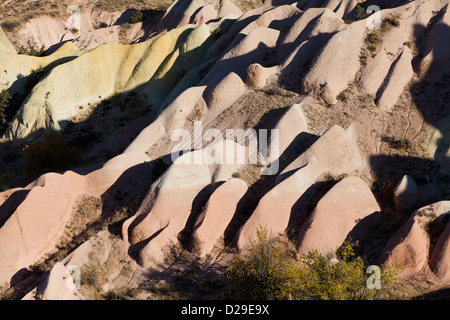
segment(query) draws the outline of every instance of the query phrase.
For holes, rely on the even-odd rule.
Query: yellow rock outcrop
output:
[[[210,35],[210,29],[205,25],[187,25],[168,32],[157,38],[148,40],[142,43],[127,45],[112,43],[105,44],[91,50],[84,51],[76,58],[52,69],[45,78],[38,83],[24,102],[5,134],[5,138],[10,139],[25,138],[35,131],[42,129],[50,129],[59,130],[64,129],[66,122],[76,116],[81,111],[80,107],[95,103],[119,93],[135,90],[146,94],[151,104],[160,104],[180,80],[179,75],[201,62],[202,53],[198,49],[204,50],[201,46]],[[71,48],[69,43],[49,57],[60,56]],[[18,60],[10,62],[11,69],[22,65]],[[17,59],[27,59],[34,61],[29,56],[11,55]],[[36,60],[35,64],[47,65],[41,60]]]

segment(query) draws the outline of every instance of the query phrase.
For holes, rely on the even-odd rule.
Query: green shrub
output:
[[[82,283],[82,285],[89,286],[90,286],[94,289],[101,291],[102,290],[102,286],[106,281],[105,273],[101,264],[98,264],[94,262],[87,264],[82,267],[80,276]]]
[[[122,288],[120,289],[116,289],[110,290],[103,294],[102,293],[102,298],[106,300],[129,300],[134,298],[142,291],[138,288]]]
[[[32,44],[27,47],[21,46],[18,52],[18,54],[24,54],[26,55],[40,57],[45,56],[45,47],[43,44],[40,49],[34,48],[36,47]]]
[[[362,4],[357,4],[356,7],[355,15],[355,19],[344,19],[344,23],[349,24],[353,23],[353,22],[361,20],[365,18],[368,14],[366,8],[361,5]]]
[[[367,269],[362,258],[355,255],[353,247],[359,245],[345,242],[343,246],[336,251],[337,259],[331,260],[321,255],[318,251],[314,251],[302,256],[300,260],[304,266],[301,271],[300,276],[300,286],[294,294],[295,299],[310,300],[372,300],[382,291],[374,289],[369,289],[367,285],[368,279],[366,271]],[[381,284],[384,287],[395,279],[398,270],[390,267],[381,266]]]
[[[381,43],[382,39],[381,33],[377,31],[374,32],[370,33],[369,33],[366,38],[365,41],[367,45],[367,49],[372,52],[374,52],[379,44]]]
[[[104,294],[103,287],[108,281],[108,275],[105,268],[96,257],[88,263],[82,266],[80,275],[81,283],[82,294],[86,299],[91,300],[102,300]]]
[[[287,237],[269,237],[267,230],[261,229],[257,231],[257,240],[252,242],[247,254],[243,256],[237,255],[234,260],[229,271],[229,275],[232,282],[237,284],[239,294],[239,298],[252,299],[281,299],[288,293],[292,292],[298,284],[298,278],[300,270],[298,262],[295,258],[296,256],[296,251],[293,245],[288,241]]]
[[[8,123],[13,119],[17,112],[20,108],[24,100],[34,87],[42,78],[46,74],[46,70],[41,67],[32,70],[26,79],[26,83],[24,84],[24,88],[25,92],[21,94],[17,93],[11,93],[9,90],[5,89],[0,92],[0,134],[3,134],[6,129]]]
[[[266,230],[257,230],[257,240],[251,243],[248,253],[244,255],[237,255],[230,268],[229,276],[233,283],[237,284],[238,297],[246,299],[280,299],[290,295],[291,299],[310,300],[340,300],[373,299],[384,290],[368,288],[368,276],[366,267],[362,258],[355,255],[353,248],[356,244],[345,243],[336,253],[336,258],[330,259],[324,256],[317,251],[312,251],[297,258],[297,253],[293,245],[285,236],[277,237],[269,237]],[[383,289],[388,284],[394,281],[399,269],[388,266],[380,266],[381,272],[380,282]]]
[[[337,97],[337,99],[345,103],[346,102],[347,102],[349,98],[347,94],[345,94],[347,93],[343,91],[339,93]]]
[[[367,9],[362,6],[359,3],[356,7],[356,16],[357,20],[361,20],[365,18],[367,15]]]
[[[2,90],[0,93],[0,131],[2,131],[6,125],[8,120],[7,118],[6,111],[8,109],[10,101],[11,101],[12,97],[11,93],[7,90]]]
[[[131,23],[135,23],[142,22],[143,20],[143,13],[139,10],[137,10],[131,15],[130,20]]]
[[[405,150],[405,151],[410,149],[413,147],[413,143],[408,139],[407,138],[401,139],[397,139],[394,137],[390,136],[389,136],[382,137],[381,141],[388,143],[391,148],[399,150]]]
[[[383,20],[381,27],[382,29],[387,30],[388,30],[393,27],[399,27],[400,25],[400,20],[398,16],[391,16]]]
[[[31,145],[27,145],[24,150],[25,152],[25,173],[29,179],[35,179],[44,173],[62,171],[72,168],[81,162],[81,158],[78,154],[76,149],[65,141],[65,137],[55,132],[48,132],[43,135],[43,140],[37,142]]]
[[[15,30],[20,24],[20,21],[16,20],[6,20],[1,23],[1,26],[3,30],[11,32]]]

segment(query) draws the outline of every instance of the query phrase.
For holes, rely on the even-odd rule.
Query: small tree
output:
[[[8,120],[7,119],[7,110],[9,106],[12,97],[11,93],[7,90],[2,90],[0,93],[0,130],[1,132],[4,128]]]
[[[242,256],[237,254],[229,271],[229,275],[233,282],[237,284],[240,297],[250,299],[280,299],[293,290],[297,285],[300,268],[296,258],[296,251],[294,246],[289,241],[286,236],[276,237],[269,237],[268,233],[266,229],[259,229],[257,232],[257,237],[256,241],[252,241],[248,252]]]
[[[334,300],[346,300],[373,299],[377,291],[367,289],[367,278],[365,265],[361,257],[355,257],[353,249],[353,245],[346,243],[337,251],[337,258],[330,260],[315,250],[308,253],[301,257],[302,264],[304,265],[300,274],[300,285],[295,294],[295,299]]]
[[[29,179],[35,179],[41,175],[48,172],[54,172],[66,170],[72,168],[81,162],[81,158],[78,154],[76,149],[65,141],[65,137],[55,132],[48,132],[44,134],[43,140],[37,142],[29,146],[27,145],[24,150],[25,152],[25,173]]]
[[[39,50],[35,48],[34,44],[29,44],[29,46],[27,47],[21,46],[18,52],[18,54],[22,54],[39,57],[45,56],[45,45],[42,45]]]
[[[356,16],[357,20],[361,20],[365,18],[368,14],[367,11],[368,10],[361,5],[359,4],[357,5],[356,6]]]
[[[131,15],[130,20],[131,23],[135,23],[142,22],[143,20],[143,13],[139,10],[137,10]]]
[[[285,236],[279,237],[269,237],[265,229],[259,229],[257,233],[257,240],[252,242],[247,254],[236,256],[231,266],[229,274],[232,281],[238,285],[239,297],[247,299],[280,299],[290,294],[292,299],[307,300],[350,300],[373,299],[383,290],[368,288],[369,277],[366,272],[366,267],[362,258],[355,255],[353,248],[356,244],[345,243],[336,253],[336,258],[328,258],[315,250],[296,258],[297,253],[293,245]],[[380,266],[381,272],[379,281],[383,287],[395,280],[399,269],[388,266]]]

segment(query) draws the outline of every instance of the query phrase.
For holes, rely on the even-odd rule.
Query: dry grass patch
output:
[[[56,246],[54,251],[46,255],[39,261],[32,266],[30,270],[37,272],[46,272],[51,269],[56,262],[60,261],[67,256],[70,252],[93,236],[102,226],[100,220],[102,205],[102,200],[99,198],[91,196],[84,196],[77,204],[74,208],[71,220],[67,223],[65,232],[61,239],[59,244]]]

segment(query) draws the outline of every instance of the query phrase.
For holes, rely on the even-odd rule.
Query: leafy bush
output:
[[[45,56],[45,47],[43,44],[40,49],[34,48],[36,47],[32,44],[27,47],[21,46],[18,52],[18,54],[24,54],[26,55],[40,57]]]
[[[324,256],[317,251],[312,251],[299,257],[293,245],[285,236],[275,237],[269,237],[266,230],[261,229],[257,231],[257,240],[251,243],[248,253],[236,256],[230,268],[229,275],[232,282],[236,283],[240,298],[249,299],[280,299],[289,295],[294,299],[333,300],[374,299],[382,290],[369,289],[365,263],[361,257],[356,257],[353,248],[356,244],[345,243],[336,253],[336,258],[330,259]],[[398,270],[389,266],[381,266],[381,275],[380,280],[383,287],[395,280]]]
[[[143,13],[139,10],[137,10],[131,15],[130,20],[131,23],[135,23],[142,22],[143,20]]]
[[[382,40],[382,37],[380,32],[376,31],[372,33],[370,33],[368,34],[365,40],[365,41],[367,45],[367,49],[372,52],[376,51],[378,44],[380,44]]]
[[[296,258],[296,250],[286,237],[269,237],[267,230],[260,228],[257,232],[257,240],[251,243],[248,253],[243,256],[237,254],[230,268],[229,275],[232,281],[238,285],[239,298],[252,299],[282,299],[287,293],[291,293],[298,285],[300,270],[300,266]]]
[[[388,30],[393,27],[399,27],[400,25],[400,20],[398,16],[391,16],[383,20],[381,28],[384,29]]]
[[[20,24],[20,21],[16,20],[6,20],[1,23],[1,26],[3,30],[11,32],[15,30]]]
[[[396,139],[395,137],[389,136],[384,136],[386,137],[382,137],[382,141],[388,143],[391,148],[399,150],[408,150],[412,148],[413,146],[412,141],[406,138],[402,139]]]
[[[300,276],[300,285],[294,295],[296,299],[331,300],[369,300],[374,299],[381,290],[369,289],[367,284],[368,280],[366,272],[366,267],[361,257],[356,257],[353,248],[358,243],[352,244],[346,242],[337,252],[337,259],[328,259],[322,255],[317,251],[313,251],[301,257],[301,261],[304,266],[301,271]],[[397,270],[388,266],[381,266],[381,284],[384,286],[394,280],[397,273]]]
[[[27,145],[25,148],[25,173],[29,179],[35,179],[41,175],[48,172],[54,172],[66,170],[72,168],[81,162],[81,158],[78,154],[76,149],[65,141],[65,137],[55,132],[49,132],[43,135],[43,140],[37,142],[31,145]]]
[[[27,80],[24,86],[25,92],[21,94],[17,93],[12,93],[8,90],[5,89],[0,92],[0,134],[3,134],[7,127],[7,123],[11,121],[15,117],[16,113],[20,108],[24,100],[34,87],[42,78],[46,74],[46,70],[41,67],[32,70],[30,74],[26,79]]]
[[[103,294],[102,298],[106,300],[129,300],[134,298],[142,291],[138,288],[123,288],[119,289],[116,289],[110,290]]]
[[[344,92],[340,92],[337,97],[338,100],[344,102],[344,103],[348,101],[349,98],[347,94],[345,93],[347,92],[342,91]]]
[[[105,273],[101,264],[98,264],[94,262],[91,262],[91,263],[84,265],[81,270],[81,274],[80,277],[82,281],[82,285],[90,286],[99,291],[100,291],[102,290],[102,286],[106,281]]]
[[[356,16],[357,20],[361,20],[365,18],[368,14],[367,13],[367,9],[362,6],[363,5],[358,4],[356,7]]]
[[[12,97],[11,93],[7,90],[2,90],[0,93],[0,130],[1,132],[4,128],[8,120],[5,112],[8,109],[10,101],[11,101]]]

